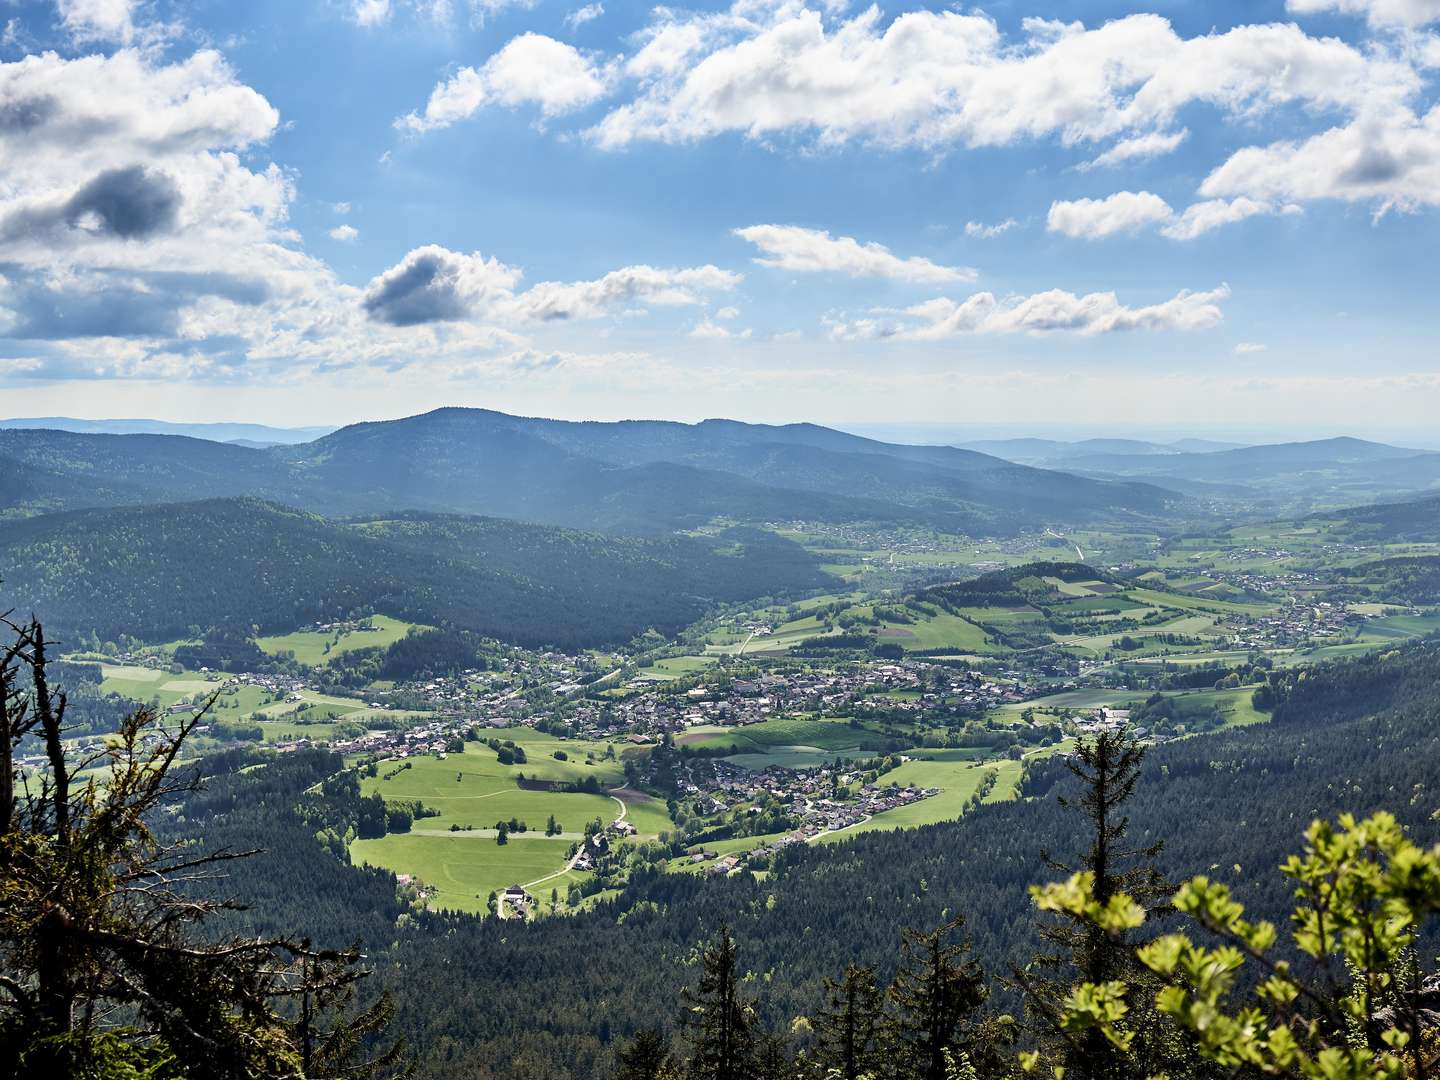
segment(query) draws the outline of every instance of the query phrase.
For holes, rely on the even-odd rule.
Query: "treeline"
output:
[[[230,499],[173,505],[74,512],[0,524],[0,560],[8,592],[22,608],[45,611],[56,635],[114,640],[124,633],[153,642],[188,637],[199,626],[211,651],[226,651],[233,659],[205,666],[234,666],[235,651],[246,638],[379,611],[420,624],[447,626],[528,646],[573,649],[624,642],[652,628],[672,634],[718,602],[741,601],[757,595],[795,595],[833,582],[801,546],[762,530],[735,529],[717,538],[632,539],[502,521],[446,516],[407,515],[381,522],[335,522],[252,499]]]

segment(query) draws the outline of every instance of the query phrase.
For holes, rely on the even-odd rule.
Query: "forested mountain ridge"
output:
[[[1015,1007],[1002,993],[1001,980],[1039,948],[1028,886],[1052,879],[1041,851],[1065,858],[1085,841],[1079,821],[1055,801],[1073,782],[1056,760],[1032,767],[1020,802],[984,806],[955,822],[895,833],[862,835],[836,849],[793,848],[763,883],[748,875],[705,881],[683,873],[647,877],[593,911],[526,925],[422,913],[402,922],[387,875],[349,869],[326,855],[315,829],[341,830],[358,803],[358,790],[328,784],[323,823],[317,805],[300,812],[268,785],[297,793],[340,765],[316,753],[259,773],[223,778],[176,823],[181,830],[200,830],[212,844],[269,849],[235,884],[253,908],[239,918],[255,928],[301,928],[323,940],[359,932],[377,962],[379,983],[397,996],[399,1026],[416,1050],[422,1077],[493,1074],[517,1078],[608,1076],[617,1045],[637,1029],[670,1022],[680,1009],[680,988],[693,981],[696,948],[728,922],[739,941],[740,961],[771,1029],[785,1031],[797,1016],[813,1015],[823,995],[821,980],[852,963],[872,963],[884,979],[894,970],[901,927],[931,927],[960,912],[1002,1007]],[[1273,677],[1274,723],[1188,739],[1153,749],[1130,813],[1132,843],[1167,842],[1162,865],[1173,878],[1200,872],[1231,886],[1251,917],[1279,918],[1290,908],[1292,887],[1273,871],[1312,818],[1390,809],[1422,844],[1436,840],[1434,777],[1440,772],[1440,650],[1421,646]]]
[[[412,418],[352,425],[309,443],[259,449],[166,435],[109,435],[40,430],[0,430],[0,453],[34,472],[29,487],[0,493],[0,514],[250,495],[329,514],[379,513],[409,509],[485,514],[566,526],[628,532],[661,532],[695,527],[717,518],[754,523],[777,520],[864,521],[925,524],[981,534],[1006,534],[1042,523],[1161,513],[1175,496],[1141,483],[1095,480],[1014,464],[964,449],[891,445],[807,424],[773,427],[714,420],[692,425],[665,422],[577,423],[523,418],[479,409],[442,409]]]
[[[93,632],[111,641],[122,633],[154,641],[182,637],[190,626],[240,633],[287,631],[312,622],[377,611],[431,626],[444,624],[525,645],[574,647],[620,643],[650,628],[672,633],[716,603],[814,589],[832,582],[801,547],[769,533],[737,529],[715,540],[621,538],[505,521],[412,513],[388,519],[337,522],[254,499],[242,498],[153,506],[77,511],[0,523],[0,571],[8,594],[22,610],[44,611],[56,633]]]
[[[620,469],[665,464],[728,474],[776,488],[865,499],[982,521],[1007,514],[1028,520],[1090,515],[1102,509],[1153,512],[1164,509],[1168,496],[1143,484],[1101,482],[1014,464],[971,451],[947,447],[918,447],[884,443],[809,424],[767,426],[712,419],[693,425],[661,421],[571,422],[516,417],[486,410],[449,408],[399,420],[351,425],[312,443],[275,452],[302,466],[332,472],[342,462],[391,460],[401,446],[439,476],[456,472],[454,462],[493,459],[571,467],[577,462],[597,462]]]

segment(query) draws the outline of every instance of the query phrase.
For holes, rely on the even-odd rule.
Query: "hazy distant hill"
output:
[[[1355,530],[1364,535],[1360,538],[1375,541],[1421,541],[1434,542],[1440,538],[1440,495],[1422,499],[1396,503],[1386,503],[1329,512],[1316,516]]]
[[[0,568],[8,603],[43,614],[54,632],[64,635],[93,631],[111,641],[123,633],[153,641],[183,637],[190,625],[242,633],[285,631],[313,621],[377,612],[431,625],[447,624],[522,644],[573,648],[620,643],[651,628],[672,634],[714,603],[809,590],[836,584],[799,545],[759,530],[736,530],[715,540],[620,538],[497,520],[413,514],[378,521],[339,523],[253,499],[224,499],[167,505],[88,510],[0,523]]]
[[[36,472],[37,491],[12,495],[5,506],[80,507],[251,495],[334,515],[412,509],[479,513],[552,524],[630,532],[656,532],[695,527],[718,518],[749,522],[798,519],[921,523],[962,531],[1003,534],[1039,524],[1162,513],[1176,496],[1141,482],[1100,480],[1023,466],[964,449],[886,444],[812,425],[767,426],[715,420],[693,425],[663,422],[573,423],[516,417],[486,410],[444,409],[401,420],[352,425],[306,444],[262,449],[171,436],[83,434],[40,430],[0,430],[0,453],[54,474],[49,481]]]
[[[1075,441],[1061,441],[1038,438],[1016,438],[1012,439],[971,441],[959,444],[966,448],[1021,463],[1042,467],[1074,467],[1075,462],[1088,460],[1101,455],[1118,455],[1132,457],[1170,456],[1188,453],[1210,453],[1240,449],[1246,444],[1189,438],[1170,443],[1163,443],[1121,438],[1093,438]]]
[[[174,422],[145,419],[90,420],[66,417],[0,418],[0,429],[48,429],[90,434],[158,434],[179,435],[215,441],[272,445],[290,444],[312,440],[334,430],[334,426],[319,426],[284,428],[252,423],[204,423]]]
[[[1139,479],[1191,495],[1235,499],[1237,508],[1256,512],[1299,511],[1419,494],[1440,484],[1440,454],[1347,437],[1257,446],[1204,453],[1146,454],[1098,454],[1075,457],[1070,467],[1087,475]]]

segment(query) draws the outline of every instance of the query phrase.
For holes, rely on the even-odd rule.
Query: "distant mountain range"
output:
[[[520,417],[479,409],[442,409],[407,419],[351,425],[306,443],[261,449],[170,435],[115,435],[32,429],[0,429],[0,475],[13,478],[0,488],[0,513],[166,502],[245,495],[328,514],[363,514],[406,509],[483,514],[557,525],[636,533],[692,528],[718,518],[744,522],[806,519],[833,522],[879,521],[928,525],[973,533],[1009,533],[1047,523],[1122,519],[1164,513],[1177,499],[1172,493],[1143,482],[1089,478],[1023,465],[962,448],[894,445],[808,424],[769,426],[714,419],[697,424],[645,421],[577,423]]]
[[[1247,444],[1190,438],[1164,443],[1122,438],[1093,438],[1075,441],[1061,441],[1038,438],[1015,438],[1009,439],[966,441],[955,445],[1009,460],[1041,467],[1066,467],[1078,460],[1107,455],[1146,456],[1213,453],[1243,448]]]
[[[1072,472],[1098,478],[1142,480],[1187,495],[1231,505],[1231,509],[1252,514],[1301,512],[1422,494],[1440,487],[1440,453],[1390,445],[1349,437],[1186,452],[1179,447],[1115,440],[1091,440],[1068,444],[1051,444],[1041,440],[1013,440],[992,446],[991,452],[1029,463],[1063,463]]]
[[[310,441],[336,429],[332,426],[286,428],[250,423],[199,423],[172,422],[147,419],[89,420],[66,417],[0,418],[0,429],[46,429],[91,434],[154,434],[177,435],[222,442],[232,442],[253,447],[284,445]]]

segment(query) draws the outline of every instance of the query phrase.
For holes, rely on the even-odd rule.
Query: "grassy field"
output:
[[[620,805],[608,795],[521,789],[516,783],[522,773],[528,778],[568,780],[594,774],[602,783],[615,782],[624,775],[617,762],[583,763],[587,744],[556,739],[528,730],[524,744],[530,760],[524,765],[501,765],[491,748],[471,742],[464,754],[408,759],[412,767],[397,771],[398,762],[380,762],[379,775],[362,779],[362,794],[380,793],[388,800],[420,802],[441,814],[415,821],[416,832],[353,842],[352,859],[414,876],[440,890],[435,905],[470,911],[484,910],[488,892],[512,884],[523,884],[563,867],[570,838],[545,838],[544,829],[551,815],[567,834],[581,833],[586,822],[596,819],[608,823],[620,815]],[[648,801],[627,806],[626,814],[643,833],[652,834],[670,826],[663,805]],[[508,844],[499,846],[486,830],[513,817],[528,824],[530,832],[512,834]],[[561,762],[548,755],[551,747],[562,747],[571,760]],[[449,832],[450,825],[468,826],[477,831]]]
[[[852,727],[845,721],[785,717],[740,727],[697,727],[681,738],[682,744],[698,748],[728,748],[734,745],[739,753],[764,754],[777,749],[799,750],[834,753],[840,751],[876,750],[887,744],[885,737],[869,729]]]
[[[716,659],[715,655],[707,656],[682,656],[661,659],[638,671],[639,676],[655,679],[675,679],[695,674],[704,670],[712,665]]]
[[[353,841],[350,849],[352,861],[412,875],[438,890],[431,907],[470,912],[485,912],[489,894],[513,884],[525,884],[563,869],[571,841],[560,838],[545,838],[541,835],[516,837],[503,847],[490,838],[463,835],[445,836],[393,834],[377,839]],[[537,889],[548,898],[549,882]],[[566,884],[555,879],[563,896]]]
[[[428,628],[382,615],[374,615],[369,620],[374,629],[338,632],[301,631],[288,634],[257,638],[257,644],[266,654],[277,655],[287,652],[292,653],[297,661],[308,666],[321,666],[346,652],[375,647],[385,648],[406,636],[410,630]]]
[[[997,767],[995,763],[986,764],[915,759],[882,776],[881,783],[887,785],[893,781],[903,786],[936,787],[941,788],[940,795],[882,813],[856,826],[820,837],[818,843],[836,843],[863,832],[882,831],[932,824],[960,817],[968,800],[980,786],[987,772]],[[1006,763],[1014,766],[1018,777],[1019,763]]]

